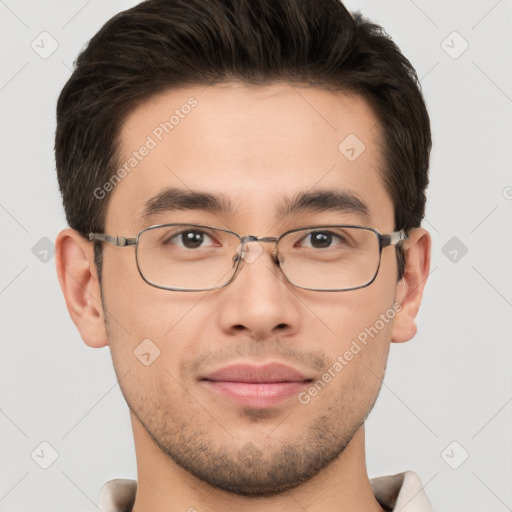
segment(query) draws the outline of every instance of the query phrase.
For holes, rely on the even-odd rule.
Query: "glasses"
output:
[[[222,288],[232,282],[242,265],[242,261],[252,263],[263,253],[261,242],[274,243],[273,260],[290,283],[299,288],[316,291],[345,291],[358,289],[370,285],[376,278],[380,265],[382,249],[388,246],[394,246],[408,237],[403,230],[384,235],[372,228],[352,225],[336,225],[312,226],[289,230],[277,237],[268,237],[248,235],[242,236],[228,229],[194,224],[175,223],[150,226],[140,231],[135,238],[95,233],[89,233],[89,240],[107,242],[118,247],[135,246],[138,271],[144,281],[158,288],[177,291],[205,291]]]

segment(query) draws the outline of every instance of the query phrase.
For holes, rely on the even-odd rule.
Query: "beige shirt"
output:
[[[394,475],[381,477],[370,480],[374,495],[383,508],[392,512],[433,512],[418,475],[410,471]],[[121,479],[116,479],[106,482],[101,491],[98,507],[98,512],[130,512],[135,499],[137,484],[135,480]]]

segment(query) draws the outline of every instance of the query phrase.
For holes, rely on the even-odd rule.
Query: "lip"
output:
[[[312,379],[292,367],[279,363],[268,363],[263,365],[241,364],[229,365],[204,376],[200,380],[213,391],[243,406],[255,408],[266,408],[274,406],[287,399],[296,395],[310,383]]]

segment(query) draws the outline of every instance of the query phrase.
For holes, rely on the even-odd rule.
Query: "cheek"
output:
[[[118,331],[120,336],[135,341],[147,338],[163,340],[174,330],[182,328],[190,323],[181,321],[186,318],[190,320],[189,312],[200,299],[200,294],[189,294],[159,289],[145,282],[140,275],[138,271],[133,250],[126,249],[127,253],[119,257],[119,254],[107,255],[104,262],[103,281],[103,293],[111,330]]]
[[[211,316],[198,305],[204,297],[206,292],[191,293],[162,290],[148,284],[141,278],[137,270],[134,254],[131,258],[117,259],[110,258],[104,266],[103,290],[107,321],[107,332],[114,365],[119,379],[128,372],[140,382],[145,382],[149,385],[172,386],[174,382],[168,382],[171,374],[181,381],[180,361],[188,354],[199,351],[199,334],[205,330],[205,324]]]
[[[338,338],[336,345],[329,347],[329,367],[311,386],[301,398],[303,403],[312,403],[317,409],[319,414],[322,410],[332,410],[334,415],[338,415],[340,422],[346,421],[345,416],[352,418],[356,423],[364,420],[378,396],[382,383],[389,351],[391,333],[392,319],[387,316],[385,321],[380,318],[381,313],[386,315],[387,309],[371,308],[367,306],[362,314],[353,315],[349,325],[348,320],[344,326],[346,336],[342,339]],[[389,317],[394,314],[394,310],[390,310]]]
[[[401,306],[395,302],[396,278],[393,272],[384,273],[382,267],[376,279],[369,287],[338,294],[333,303],[333,297],[326,296],[312,308],[324,326],[326,335],[322,341],[324,350],[328,353],[331,374],[335,374],[340,387],[350,386],[355,396],[365,395],[371,398],[380,387],[386,364],[390,345],[393,321]]]
[[[320,322],[324,326],[325,340],[332,349],[341,350],[357,338],[364,342],[369,330],[376,336],[383,339],[390,339],[392,323],[396,313],[395,297],[396,291],[396,278],[381,271],[373,283],[367,287],[361,289],[315,296],[315,301],[310,301],[311,308]],[[308,329],[306,323],[304,328]]]

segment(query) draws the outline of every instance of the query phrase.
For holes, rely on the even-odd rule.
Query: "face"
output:
[[[163,453],[194,476],[214,486],[243,495],[269,495],[297,486],[337,459],[363,423],[378,394],[390,344],[397,287],[396,253],[394,247],[383,248],[380,269],[373,284],[354,291],[324,292],[299,289],[288,282],[272,258],[272,244],[263,243],[254,261],[244,263],[233,281],[224,288],[199,292],[169,291],[147,285],[137,271],[134,247],[120,249],[104,243],[103,294],[109,343],[117,376],[134,420]],[[310,225],[347,224],[367,226],[387,234],[394,230],[393,204],[384,187],[378,121],[362,98],[311,88],[293,88],[285,84],[257,86],[227,84],[168,91],[144,103],[127,117],[121,131],[120,162],[130,169],[110,194],[105,233],[135,237],[146,226],[168,223],[193,223],[230,229],[237,233],[275,237],[288,230]],[[160,209],[147,218],[140,218],[149,201],[168,188],[209,193],[231,203],[232,212],[196,208]],[[282,216],[278,211],[297,194],[334,190],[356,198],[368,208],[366,213],[353,208],[309,208]],[[146,364],[137,358],[144,346]],[[175,113],[171,128],[164,124]]]

